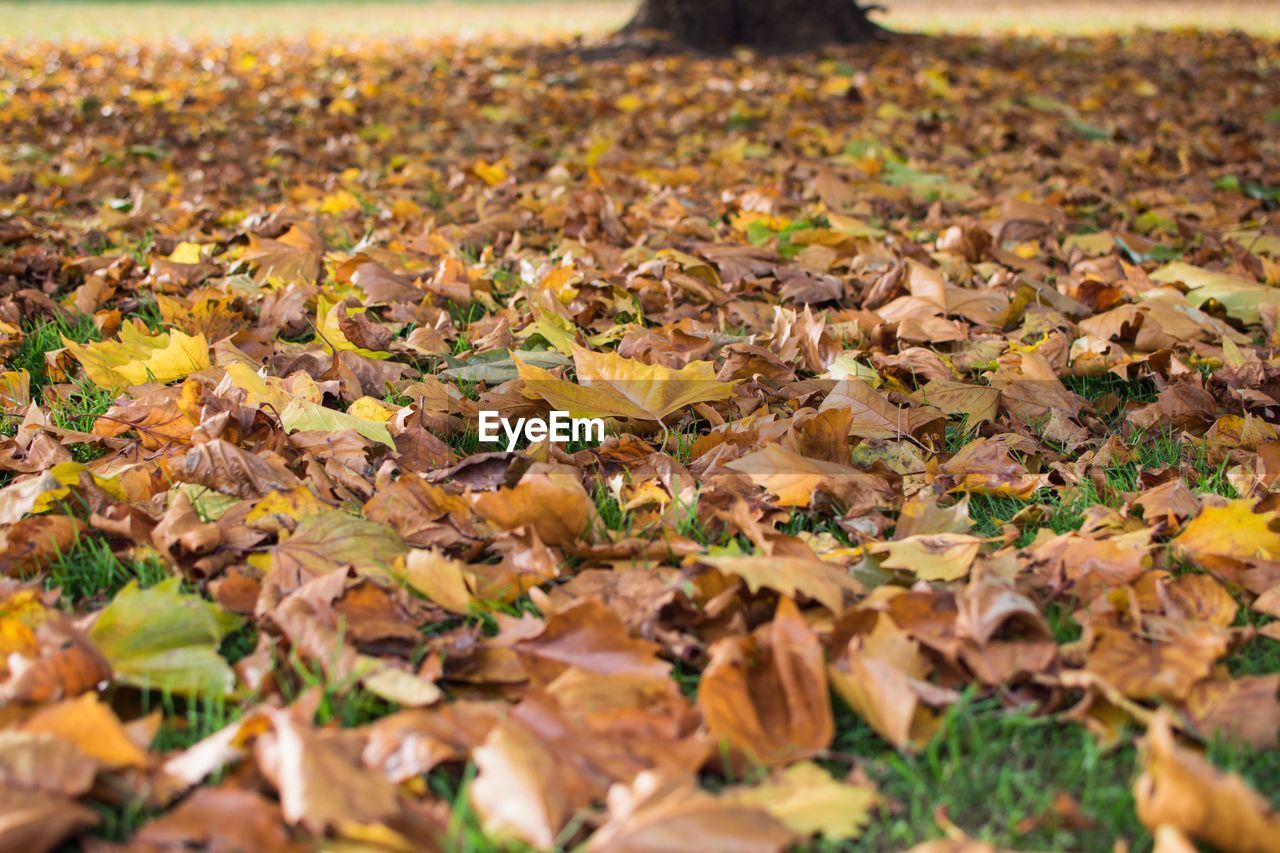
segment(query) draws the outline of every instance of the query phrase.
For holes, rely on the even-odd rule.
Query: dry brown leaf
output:
[[[496,724],[484,742],[472,752],[478,772],[469,789],[471,802],[487,835],[499,841],[520,841],[540,850],[553,849],[559,833],[569,818],[572,807],[561,776],[563,772],[554,754],[525,726],[510,720]]]
[[[41,791],[31,791],[0,785],[0,849],[37,853],[53,849],[65,838],[84,829],[97,825],[100,819],[95,811],[66,797]]]
[[[593,853],[620,851],[627,853],[677,848],[696,838],[700,846],[751,853],[777,853],[787,848],[795,836],[787,827],[763,809],[717,798],[699,789],[693,780],[663,778],[657,774],[645,772],[639,775],[631,786],[615,786],[608,795],[609,820],[593,835],[590,848]]]
[[[1169,713],[1162,711],[1155,716],[1144,740],[1143,772],[1133,785],[1139,819],[1153,832],[1166,825],[1221,850],[1263,853],[1280,849],[1280,819],[1269,803],[1236,774],[1218,770],[1202,757],[1176,743]]]
[[[340,732],[319,731],[297,721],[286,710],[270,709],[266,712],[272,722],[272,733],[260,737],[254,744],[259,767],[278,789],[282,814],[289,824],[301,826],[310,832],[320,834],[333,827],[348,823],[366,823],[388,819],[401,811],[395,787],[382,776],[361,765],[359,743]]]
[[[587,536],[596,516],[594,504],[576,477],[561,470],[547,473],[531,472],[526,474],[515,487],[475,495],[472,500],[476,511],[500,529],[511,530],[526,526],[532,527],[544,543],[556,547],[572,548]]]
[[[548,684],[568,666],[600,675],[630,674],[665,679],[671,666],[655,657],[659,647],[652,643],[631,638],[627,628],[598,598],[587,598],[551,615],[543,629],[534,637],[522,640],[514,646],[530,674],[538,681]]]
[[[822,647],[790,598],[780,597],[772,622],[753,636],[731,637],[720,640],[711,648],[711,659],[699,684],[698,699],[710,733],[734,753],[769,766],[811,757],[828,746],[834,733]]]
[[[786,596],[795,597],[799,594],[823,605],[835,615],[843,613],[846,594],[857,595],[864,591],[861,585],[850,577],[842,567],[816,560],[797,557],[771,556],[719,556],[698,558],[697,563],[708,565],[724,575],[742,578],[753,593],[766,588]]]

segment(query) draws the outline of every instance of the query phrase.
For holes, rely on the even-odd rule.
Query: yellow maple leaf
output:
[[[616,417],[656,421],[693,403],[723,400],[732,396],[735,383],[717,380],[712,362],[695,361],[678,370],[658,365],[650,365],[609,352],[599,353],[574,345],[572,349],[578,379],[577,383],[556,378],[547,370],[515,360],[526,396],[544,399],[554,407],[578,417]]]
[[[505,164],[502,160],[491,163],[484,160],[477,160],[473,168],[473,172],[490,186],[497,186],[507,181],[509,176]]]
[[[1218,557],[1232,559],[1244,559],[1259,558],[1272,560],[1280,558],[1280,532],[1272,528],[1277,522],[1277,512],[1257,513],[1253,511],[1253,501],[1249,499],[1234,500],[1222,507],[1207,507],[1193,520],[1184,529],[1172,542],[1175,554],[1193,560]]]
[[[861,594],[864,588],[841,568],[829,563],[796,557],[754,556],[710,556],[698,558],[698,562],[712,567],[723,575],[738,577],[745,581],[752,592],[767,588],[793,598],[798,593],[818,602],[837,615],[844,611],[844,593]]]
[[[202,262],[203,258],[203,245],[196,243],[187,241],[183,241],[177,245],[167,258],[174,263],[191,264],[197,264]]]
[[[978,555],[981,541],[978,537],[960,533],[948,532],[908,536],[903,539],[873,544],[870,548],[871,553],[888,555],[882,564],[884,568],[906,570],[914,573],[919,578],[930,581],[951,581],[965,576]]]
[[[774,779],[757,786],[730,788],[721,795],[722,799],[735,803],[762,808],[795,832],[805,837],[820,834],[831,840],[847,840],[856,838],[871,818],[871,811],[879,799],[873,788],[837,780],[819,765],[809,761],[803,761],[789,767]]]
[[[69,353],[80,362],[87,376],[99,387],[110,388],[143,384],[153,381],[166,382],[181,378],[210,366],[209,347],[204,335],[189,336],[177,330],[151,335],[134,324],[122,326],[118,340],[83,344],[64,338],[63,342]]]
[[[312,380],[305,376],[282,380],[277,377],[263,376],[244,363],[234,362],[226,366],[226,374],[233,384],[247,392],[246,404],[260,408],[268,406],[276,411],[286,432],[311,431],[336,431],[351,429],[369,439],[394,448],[394,442],[386,425],[391,415],[381,417],[385,412],[378,401],[365,397],[347,413],[327,408],[320,403],[320,395]]]

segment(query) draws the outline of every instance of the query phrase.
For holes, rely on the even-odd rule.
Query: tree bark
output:
[[[706,50],[723,50],[740,45],[772,50],[806,50],[826,44],[864,41],[875,37],[881,29],[867,18],[867,10],[852,0],[643,0],[641,7],[624,31],[659,30],[688,45]]]

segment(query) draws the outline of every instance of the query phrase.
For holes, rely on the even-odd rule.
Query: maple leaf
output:
[[[609,794],[609,820],[594,835],[589,849],[594,853],[620,849],[644,850],[664,846],[671,838],[696,838],[710,849],[755,850],[765,851],[784,850],[796,835],[784,824],[759,805],[736,802],[733,797],[716,797],[699,788],[693,780],[667,779],[654,772],[645,772],[638,775],[631,786],[616,786]]]
[[[764,587],[794,598],[798,593],[822,604],[835,615],[843,612],[845,594],[856,595],[863,591],[863,587],[839,567],[825,562],[794,557],[768,556],[699,556],[696,562],[710,566],[723,574],[742,578],[753,593]]]
[[[67,351],[81,363],[87,376],[100,387],[109,388],[138,385],[154,381],[167,382],[210,367],[208,343],[202,334],[189,336],[178,330],[150,335],[137,326],[130,324],[121,327],[119,340],[85,344],[63,339]]]
[[[1211,301],[1222,305],[1228,316],[1246,323],[1257,324],[1260,320],[1263,305],[1280,306],[1280,289],[1225,273],[1211,271],[1180,261],[1164,265],[1150,274],[1152,280],[1160,282],[1181,282],[1189,286],[1188,300],[1198,308]]]
[[[771,780],[757,786],[731,788],[722,793],[721,801],[758,807],[772,815],[803,838],[819,834],[831,840],[849,840],[857,838],[863,826],[871,820],[871,812],[879,800],[874,788],[839,782],[825,770],[810,761],[803,761],[792,765]]]
[[[259,751],[259,760],[270,765],[269,778],[273,779],[279,792],[281,810],[286,821],[301,826],[314,833],[322,833],[331,827],[347,823],[366,823],[390,818],[400,811],[395,787],[383,777],[365,768],[347,747],[339,734],[315,729],[292,718],[287,710],[269,709],[267,713],[272,723],[273,749]]]
[[[779,507],[808,507],[818,492],[826,493],[851,508],[855,506],[868,508],[889,503],[894,491],[884,478],[846,465],[803,457],[776,444],[771,445],[728,464],[726,468],[746,474],[757,484],[776,495]]]
[[[907,570],[924,580],[935,581],[952,581],[964,577],[977,556],[981,543],[980,539],[971,535],[956,533],[938,533],[909,536],[889,542],[873,544],[870,549],[872,553],[882,554],[886,556],[881,564],[884,568]]]
[[[298,575],[305,578],[329,572],[347,564],[361,572],[390,573],[395,560],[408,550],[398,535],[390,528],[357,516],[333,510],[308,513],[298,520],[295,530],[271,551],[270,562],[274,571]]]
[[[1253,500],[1239,499],[1220,507],[1210,506],[1202,510],[1172,542],[1175,552],[1189,559],[1201,561],[1214,558],[1227,558],[1244,559],[1252,558],[1275,559],[1280,557],[1280,531],[1276,511],[1258,513],[1253,511]]]
[[[554,753],[524,726],[514,721],[497,723],[483,744],[472,751],[478,772],[470,787],[470,797],[486,833],[496,839],[522,841],[538,849],[552,849],[556,838],[569,817],[571,805],[564,790],[563,771]]]
[[[300,222],[295,224],[278,239],[261,238],[256,235],[249,235],[250,246],[241,259],[257,267],[256,278],[260,281],[274,279],[287,283],[313,283],[319,275],[326,246],[321,237],[310,224]]]
[[[668,415],[695,403],[724,400],[732,396],[735,383],[718,380],[710,362],[691,362],[678,370],[656,365],[649,365],[611,353],[596,353],[574,344],[572,350],[578,381],[574,383],[555,378],[546,370],[515,359],[527,395],[545,400],[557,409],[565,411],[576,417],[613,417],[660,421]]]

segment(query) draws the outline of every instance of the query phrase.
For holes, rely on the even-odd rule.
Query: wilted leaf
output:
[[[476,511],[500,529],[511,530],[530,525],[547,545],[571,548],[585,538],[595,518],[594,504],[577,479],[562,472],[526,474],[516,486],[474,495],[473,502]]]
[[[334,510],[325,510],[303,516],[292,534],[272,550],[271,563],[276,571],[306,577],[331,571],[348,565],[361,572],[388,573],[396,558],[406,553],[407,548],[397,534],[388,527],[356,516]]]
[[[147,764],[147,753],[130,739],[124,727],[110,707],[100,702],[95,694],[87,693],[76,699],[70,699],[40,709],[22,724],[22,731],[51,735],[74,745],[83,754],[104,768],[142,767]]]
[[[59,737],[56,731],[46,730],[40,731],[7,730],[0,733],[0,783],[9,787],[31,791],[43,791],[69,796],[78,796],[87,792],[92,785],[98,763],[78,747],[75,742]],[[95,740],[91,745],[95,747],[102,745]],[[85,719],[86,728],[91,721]]]
[[[495,726],[483,744],[474,750],[473,756],[478,772],[469,789],[472,804],[486,833],[498,841],[520,841],[540,850],[552,849],[561,829],[569,818],[571,806],[555,755],[523,726],[513,721],[503,721]]]
[[[9,576],[26,576],[39,571],[58,556],[70,550],[78,539],[84,527],[76,518],[60,515],[50,515],[23,519],[0,531],[0,573]]]
[[[1266,801],[1236,774],[1220,771],[1199,755],[1179,746],[1175,741],[1169,714],[1162,711],[1153,720],[1144,742],[1143,773],[1133,785],[1139,819],[1152,831],[1166,825],[1222,850],[1263,851],[1275,849],[1275,840],[1280,837],[1280,818]]]
[[[250,235],[250,247],[243,257],[244,260],[255,265],[259,281],[274,278],[287,283],[312,283],[318,277],[325,248],[323,241],[312,226],[306,223],[297,223],[277,240]]]
[[[668,673],[671,666],[657,658],[658,647],[651,643],[631,638],[625,625],[597,599],[589,598],[551,616],[543,630],[535,637],[521,641],[515,647],[533,676],[543,683],[549,683],[567,667],[571,666],[586,672],[602,675],[630,674],[663,679]]]
[[[1211,300],[1223,306],[1228,316],[1246,323],[1259,323],[1260,311],[1264,305],[1280,306],[1280,288],[1272,287],[1228,274],[1204,269],[1180,261],[1164,265],[1150,274],[1152,280],[1160,282],[1181,282],[1189,286],[1188,301],[1200,308]]]
[[[459,562],[432,551],[413,550],[405,557],[403,573],[398,572],[410,586],[450,612],[464,615],[470,613],[475,600],[475,577]]]
[[[400,811],[395,787],[383,777],[360,764],[358,746],[338,732],[316,730],[293,719],[287,711],[274,709],[268,713],[272,723],[272,736],[259,739],[256,745],[259,764],[263,766],[279,792],[281,810],[286,821],[317,834],[349,822],[365,823],[387,819]]]
[[[79,831],[97,825],[100,819],[97,813],[69,798],[40,791],[30,791],[0,785],[0,849],[39,853],[55,848],[62,840]]]
[[[808,507],[818,492],[825,493],[850,509],[867,509],[887,503],[893,495],[893,490],[884,478],[842,464],[806,458],[775,444],[771,444],[756,452],[730,463],[727,468],[749,475],[752,481],[776,495],[778,505],[785,507]]]
[[[305,400],[295,399],[290,401],[280,413],[281,424],[288,433],[303,431],[337,432],[347,429],[351,429],[369,439],[394,449],[396,445],[390,434],[385,422],[356,417],[346,413],[333,410]]]
[[[1280,528],[1275,511],[1259,513],[1253,511],[1253,501],[1241,498],[1221,507],[1209,506],[1193,519],[1173,541],[1174,552],[1185,558],[1197,561],[1214,558],[1245,559],[1251,558],[1280,559]]]
[[[217,788],[198,790],[169,813],[147,823],[131,839],[134,844],[146,847],[206,847],[210,849],[257,849],[283,851],[293,849],[283,826],[280,807],[256,792],[225,785]]]
[[[725,638],[711,648],[711,660],[698,687],[698,700],[711,734],[733,751],[765,765],[783,764],[815,755],[829,744],[834,733],[822,648],[790,598],[780,597],[773,621],[755,636]]]
[[[631,787],[619,785],[610,790],[608,798],[609,820],[593,836],[590,849],[595,853],[606,851],[626,851],[632,853],[670,848],[693,838],[706,848],[740,851],[747,853],[774,853],[785,849],[794,839],[794,834],[766,810],[757,806],[739,803],[728,797],[718,798],[701,790],[693,780],[666,780],[654,772],[640,773]]]
[[[871,549],[873,553],[884,554],[885,558],[881,564],[883,568],[910,571],[919,578],[930,581],[951,581],[964,577],[978,554],[982,540],[970,535],[958,533],[938,533],[909,536],[889,542],[875,543]]]

